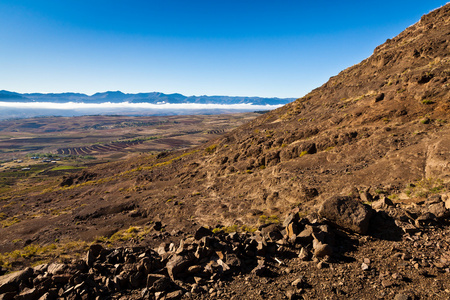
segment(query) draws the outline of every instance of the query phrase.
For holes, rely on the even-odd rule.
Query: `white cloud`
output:
[[[73,110],[92,110],[94,111],[98,109],[129,109],[134,110],[138,109],[153,110],[231,110],[247,110],[251,111],[256,110],[271,110],[279,107],[283,105],[254,105],[250,103],[248,104],[206,104],[184,103],[177,104],[171,103],[152,104],[150,103],[130,103],[126,102],[118,103],[110,103],[110,102],[94,104],[95,103],[76,103],[72,102],[62,103],[38,102],[0,102],[0,108],[30,109]]]

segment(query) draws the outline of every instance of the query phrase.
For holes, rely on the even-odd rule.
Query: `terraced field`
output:
[[[144,142],[142,139],[137,141],[119,142],[113,142],[109,144],[97,144],[89,146],[76,147],[66,148],[61,148],[57,149],[57,153],[63,155],[83,155],[100,154],[104,153],[111,152],[121,151],[127,148],[140,144]]]
[[[214,115],[137,117],[119,116],[55,117],[8,120],[0,121],[0,161],[6,161],[36,153],[47,153],[65,156],[94,156],[99,159],[107,158],[118,153],[126,155],[131,153],[156,152],[191,147],[223,134],[238,126],[251,120],[260,114],[256,113],[243,113],[239,114]]]

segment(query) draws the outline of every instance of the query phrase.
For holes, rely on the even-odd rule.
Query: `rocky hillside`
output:
[[[450,3],[427,15],[396,37],[377,47],[369,58],[345,70],[301,99],[266,114],[222,137],[203,146],[181,152],[137,157],[128,161],[101,165],[46,186],[36,186],[26,195],[3,195],[2,218],[7,225],[0,229],[0,252],[11,251],[1,257],[6,266],[16,268],[33,260],[53,258],[49,245],[66,255],[72,252],[63,247],[70,241],[79,240],[79,249],[95,241],[103,246],[92,246],[83,263],[67,261],[60,273],[98,278],[74,291],[83,279],[67,279],[53,295],[108,295],[163,299],[190,298],[274,298],[309,299],[368,298],[409,299],[422,298],[447,299],[450,287],[443,283],[448,276],[450,258],[447,223],[449,214],[448,192],[450,185],[450,81]],[[38,288],[40,283],[32,278],[42,278],[49,266],[45,265],[39,269],[24,270],[28,288]],[[17,292],[21,278],[4,280]],[[142,248],[100,250],[119,245]],[[197,233],[199,225],[209,227],[212,232]],[[45,279],[57,284],[49,271]],[[163,287],[154,284],[165,277]],[[30,245],[37,250],[29,256]],[[120,263],[130,264],[125,271]],[[145,258],[154,264],[146,266]]]

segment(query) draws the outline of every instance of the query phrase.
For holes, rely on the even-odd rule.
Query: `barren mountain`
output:
[[[446,225],[450,169],[450,129],[448,124],[450,109],[450,3],[426,15],[396,37],[377,47],[369,58],[343,71],[304,97],[266,114],[205,145],[182,152],[162,153],[156,156],[140,156],[128,161],[101,165],[22,195],[11,194],[3,197],[3,219],[19,221],[0,230],[0,251],[10,251],[32,244],[47,245],[55,241],[81,240],[114,243],[110,238],[133,225],[140,234],[123,243],[155,247],[163,241],[168,243],[187,238],[200,224],[220,233],[215,239],[224,247],[234,239],[244,245],[252,245],[247,241],[224,233],[237,230],[249,239],[258,234],[269,244],[277,245],[276,259],[283,257],[283,249],[296,256],[282,267],[273,262],[263,266],[273,274],[267,277],[257,270],[260,263],[248,273],[240,269],[239,276],[217,284],[215,275],[179,282],[172,272],[174,266],[201,265],[201,254],[196,262],[174,261],[185,251],[207,246],[190,241],[189,247],[167,249],[161,252],[167,263],[164,271],[179,288],[157,290],[153,283],[146,282],[148,290],[139,295],[146,297],[240,298],[359,299],[367,298],[406,299],[423,298],[448,299],[450,287],[447,283],[450,258],[450,242]],[[371,211],[372,219],[362,225],[353,220],[359,209]],[[308,243],[299,237],[308,227],[315,232]],[[311,250],[316,254],[311,262],[300,255]],[[322,252],[317,252],[320,246],[330,244],[333,250]],[[233,248],[225,254],[246,256]],[[194,281],[203,288],[203,293],[191,287]],[[337,217],[326,210],[337,205]],[[333,235],[334,243],[319,237]],[[281,239],[273,235],[278,225]],[[303,281],[292,283],[300,274]]]
[[[162,102],[171,103],[186,103],[219,104],[242,104],[251,103],[255,105],[280,105],[288,103],[295,99],[287,98],[273,98],[218,96],[186,96],[177,93],[171,94],[166,94],[158,92],[130,94],[119,91],[111,91],[94,94],[90,96],[85,94],[77,93],[51,93],[47,94],[37,93],[27,93],[23,94],[2,90],[0,90],[0,101],[9,102],[42,102],[63,103],[67,102],[86,103],[106,103],[104,102],[117,103],[125,102],[134,103],[150,103],[157,104]]]

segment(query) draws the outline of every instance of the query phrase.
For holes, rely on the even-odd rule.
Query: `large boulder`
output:
[[[338,226],[364,235],[368,229],[371,216],[373,211],[371,207],[363,204],[354,198],[346,196],[333,196],[322,203],[322,204],[319,210],[319,215]]]
[[[449,133],[443,134],[437,143],[428,146],[427,150],[427,154],[425,166],[425,174],[427,178],[433,178],[448,179],[450,176],[450,152],[447,150],[450,148],[450,144]]]

